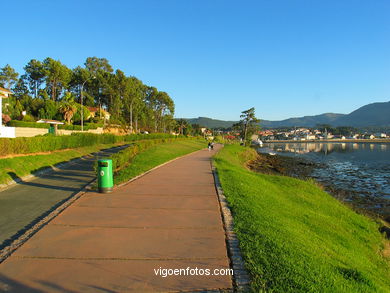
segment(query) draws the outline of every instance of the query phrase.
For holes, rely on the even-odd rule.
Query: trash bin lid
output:
[[[109,163],[113,162],[112,161],[111,159],[100,159],[102,160],[98,160],[98,166],[101,167],[108,167]]]

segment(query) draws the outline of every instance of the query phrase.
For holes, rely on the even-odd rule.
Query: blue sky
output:
[[[390,1],[384,0],[351,1],[343,0],[279,0],[239,1],[205,0],[81,1],[3,1],[2,8],[9,16],[2,26],[2,44],[0,48],[0,67],[10,63],[19,73],[23,73],[23,66],[31,59],[42,60],[47,57],[58,59],[71,68],[82,65],[88,56],[106,57],[115,69],[119,68],[129,75],[134,75],[144,82],[170,94],[176,105],[176,116],[189,118],[203,116],[226,120],[238,120],[241,111],[255,106],[258,118],[272,120],[331,112],[348,113],[365,104],[390,100]]]

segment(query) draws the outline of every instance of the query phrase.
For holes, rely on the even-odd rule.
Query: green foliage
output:
[[[25,116],[24,114],[22,121],[27,122],[35,122],[34,116],[33,118],[31,115],[27,114]]]
[[[41,123],[32,122],[24,121],[15,120],[11,120],[8,124],[9,126],[14,127],[21,127],[38,128],[49,128],[49,124]],[[1,143],[1,138],[0,140],[0,145]]]
[[[38,60],[32,59],[24,68],[24,69],[26,73],[26,80],[28,81],[30,89],[30,92],[34,94],[35,98],[38,96],[38,91],[45,78],[45,72],[43,64]]]
[[[64,88],[66,88],[71,78],[71,72],[69,68],[68,68],[59,61],[48,57],[43,62],[43,70],[45,74],[46,79],[45,81],[47,86],[48,84],[47,90],[51,95],[51,100],[56,101],[59,95]]]
[[[142,134],[123,136],[118,136],[111,134],[72,133],[72,135],[56,136],[51,135],[45,136],[10,138],[0,138],[0,156],[3,156],[15,154],[22,154],[52,151],[62,149],[96,145],[97,144],[108,144],[130,142],[142,139],[153,139],[172,138],[176,136],[165,134],[142,135]],[[29,122],[24,122],[18,121],[16,124],[28,125]],[[48,128],[48,124],[40,124],[47,126],[41,128]],[[40,125],[38,122],[34,124]]]
[[[0,69],[0,86],[4,88],[9,89],[17,82],[18,78],[18,73],[8,64],[1,68]]]
[[[304,181],[288,177],[254,173],[244,167],[245,162],[257,156],[254,150],[244,149],[234,145],[226,145],[214,158],[223,189],[233,212],[236,231],[247,267],[251,273],[253,281],[252,286],[255,292],[390,292],[389,264],[381,254],[383,248],[384,238],[378,231],[378,225],[370,219],[358,214],[323,191],[311,181]]]
[[[179,140],[176,138],[159,138],[155,139],[152,139],[136,142],[132,144],[127,148],[119,152],[112,155],[109,159],[112,159],[113,169],[117,171],[130,164],[132,159],[140,152],[144,151],[152,146],[159,144],[177,141]],[[97,162],[95,165],[95,169],[97,169]]]
[[[62,150],[57,152],[53,152],[49,154],[44,154],[23,156],[11,158],[0,158],[0,184],[5,184],[13,179],[10,173],[13,173],[19,177],[22,177],[33,173],[41,169],[61,163],[93,152],[97,151],[101,149],[110,147],[115,145],[103,144],[105,145],[97,145],[78,148],[73,149],[69,150]]]
[[[160,142],[140,145],[139,142],[133,149],[125,150],[123,155],[118,153],[118,157],[123,156],[118,163],[115,163],[120,166],[119,171],[117,171],[114,177],[114,183],[119,184],[126,181],[147,171],[165,162],[184,155],[201,149],[205,147],[204,140],[186,139],[181,138],[177,139],[173,139],[157,140]]]
[[[45,100],[43,103],[43,107],[41,107],[38,111],[38,117],[41,119],[54,119],[56,116],[59,110],[59,103],[51,100]]]
[[[325,132],[325,130],[329,133],[331,133],[335,135],[341,135],[348,136],[352,134],[358,133],[359,131],[357,128],[345,126],[332,127],[331,125],[327,124],[317,124],[316,129],[320,130],[321,132]]]
[[[235,129],[241,132],[241,137],[243,140],[245,145],[249,145],[250,143],[250,139],[251,135],[255,133],[259,128],[258,124],[260,120],[259,119],[255,117],[255,108],[250,108],[250,109],[243,111],[241,115],[240,114],[241,119],[238,123],[233,125],[233,129]]]
[[[77,104],[81,104],[81,92],[83,97],[83,105],[103,109],[111,114],[112,124],[118,124],[125,129],[137,132],[141,130],[152,132],[172,132],[173,126],[174,102],[166,92],[160,91],[154,87],[146,85],[140,80],[133,76],[126,76],[124,72],[118,69],[114,71],[108,60],[104,58],[88,57],[85,63],[85,67],[78,66],[72,70],[59,61],[49,57],[41,61],[33,59],[24,67],[25,72],[19,80],[9,66],[4,67],[0,79],[4,81],[3,84],[15,85],[12,89],[16,98],[10,106],[7,113],[14,119],[21,119],[20,115],[21,111],[25,111],[36,118],[40,118],[60,120],[66,120],[68,124],[74,123],[79,124],[81,120],[81,113],[83,113],[84,120],[88,120],[89,113],[86,108],[81,109]],[[106,120],[102,114],[102,120]],[[15,101],[20,101],[19,105]],[[111,122],[105,121],[106,124]]]
[[[12,120],[8,123],[9,126],[16,127],[40,128],[50,128],[49,124],[45,123],[37,123],[34,121],[34,122],[30,120],[30,119],[26,121]],[[84,130],[96,129],[99,127],[103,127],[103,123],[85,123],[84,126]],[[58,129],[73,130],[81,130],[81,126],[79,125],[58,125]]]

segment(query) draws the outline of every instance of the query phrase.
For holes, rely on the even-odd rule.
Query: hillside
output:
[[[390,102],[383,102],[381,103],[374,103],[366,105],[354,111],[347,115],[338,118],[335,122],[335,126],[352,126],[356,127],[371,126],[390,126]]]
[[[237,121],[226,121],[213,119],[205,117],[197,117],[199,118],[195,118],[185,119],[191,124],[198,124],[204,127],[211,128],[227,128],[231,127],[234,123],[237,123]]]
[[[366,105],[348,114],[327,113],[318,115],[291,118],[279,121],[261,120],[260,125],[265,128],[292,127],[313,127],[319,124],[328,124],[334,126],[341,126],[364,127],[374,126],[381,127],[390,127],[390,102],[379,102]],[[205,117],[198,117],[200,118],[185,119],[192,124],[198,124],[205,127],[212,128],[228,128],[238,121],[229,121],[217,120]],[[261,112],[260,115],[260,120],[261,118]]]
[[[274,121],[262,120],[260,124],[264,127],[270,127],[274,128],[279,127],[288,127],[297,126],[310,127],[314,126],[318,124],[328,124],[332,125],[342,117],[346,114],[327,113],[324,114],[312,116],[307,116],[295,118],[291,118],[279,121]]]

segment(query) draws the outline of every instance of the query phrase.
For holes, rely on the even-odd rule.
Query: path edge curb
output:
[[[231,211],[228,203],[223,191],[219,178],[217,169],[214,163],[212,158],[211,161],[211,167],[214,178],[215,187],[217,192],[220,209],[224,228],[225,232],[225,237],[227,246],[227,250],[230,261],[230,265],[233,270],[233,284],[235,292],[250,292],[250,287],[251,279],[249,274],[245,267],[245,263],[242,256],[241,251],[239,247],[239,241],[234,230],[234,223]]]

